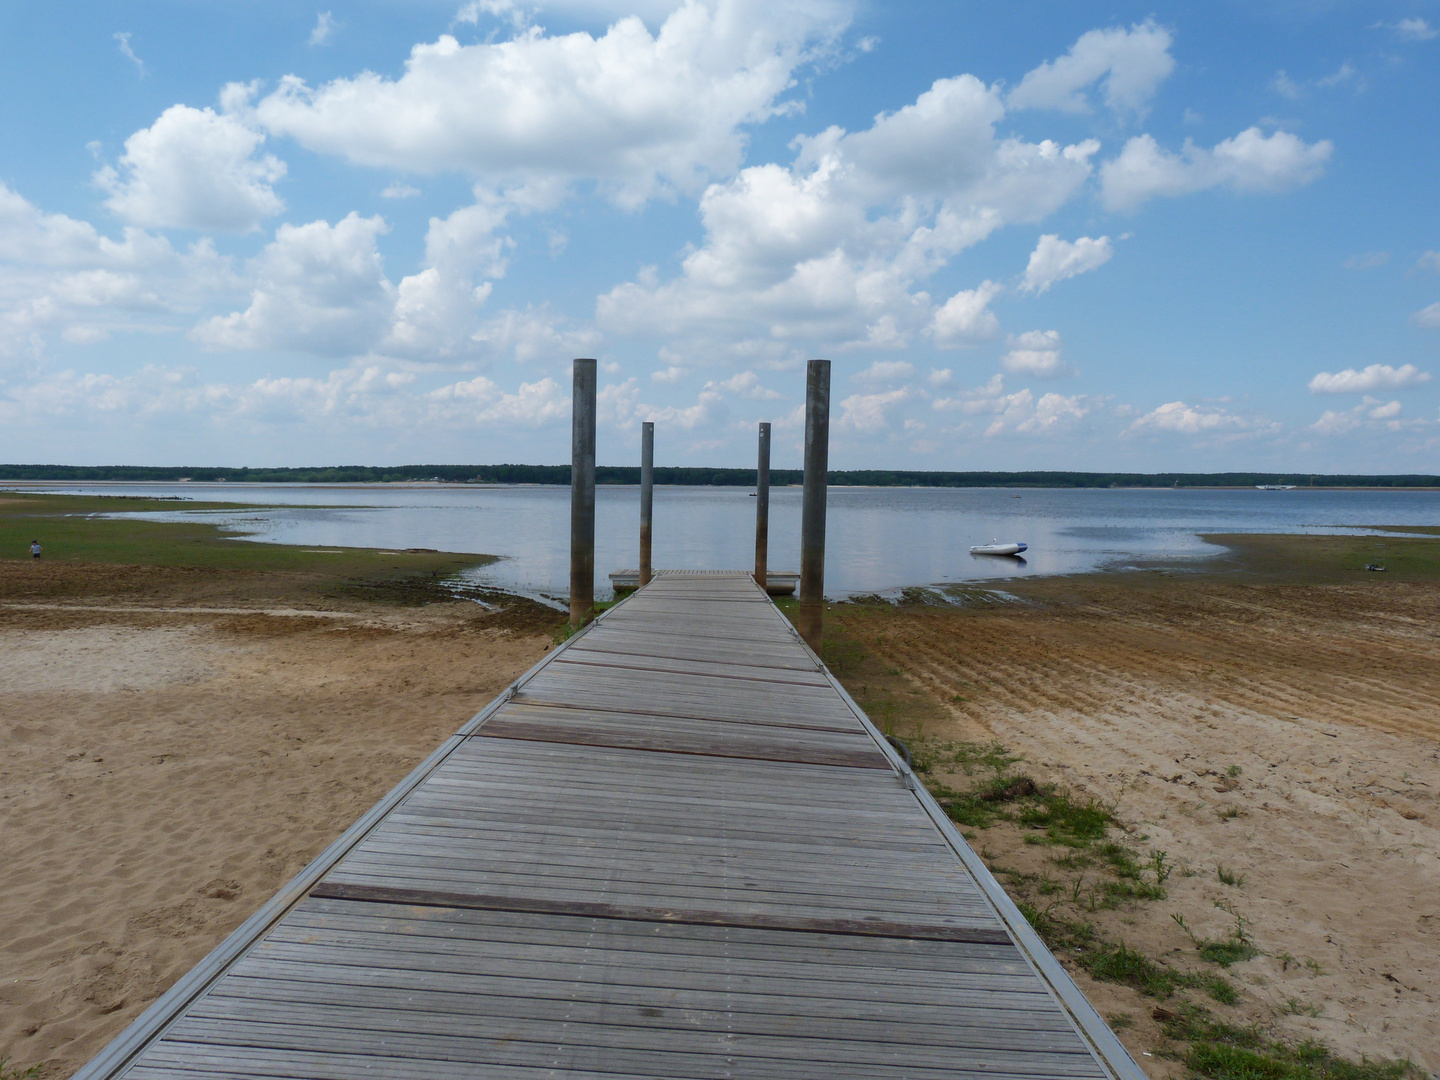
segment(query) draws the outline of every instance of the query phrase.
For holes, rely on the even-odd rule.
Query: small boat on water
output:
[[[972,555],[1013,556],[1017,556],[1027,550],[1027,544],[1023,542],[1002,542],[995,540],[989,544],[972,546],[969,550]]]

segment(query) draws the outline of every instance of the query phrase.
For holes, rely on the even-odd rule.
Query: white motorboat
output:
[[[1027,544],[1023,542],[1002,542],[995,540],[989,544],[972,546],[969,550],[972,555],[1013,556],[1017,556],[1027,550]]]

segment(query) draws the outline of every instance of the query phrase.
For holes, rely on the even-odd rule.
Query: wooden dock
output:
[[[1139,1070],[917,781],[746,573],[665,573],[548,656],[477,716],[88,1065],[76,1077],[445,1080],[452,1078],[912,1078],[1143,1078]]]

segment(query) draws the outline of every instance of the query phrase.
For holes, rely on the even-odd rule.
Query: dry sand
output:
[[[304,612],[293,605],[268,609],[269,614],[236,604],[235,591],[178,609],[164,573],[150,574],[160,603],[137,604],[132,591],[115,605],[92,591],[85,601],[0,603],[0,1055],[20,1067],[46,1061],[43,1077],[69,1076],[401,778],[439,743],[544,653],[550,638],[523,626],[517,631],[469,604]],[[182,589],[178,601],[194,602],[194,589]]]
[[[889,612],[837,609],[852,638],[901,671],[929,736],[1001,744],[1025,756],[1028,774],[1114,805],[1140,851],[1163,850],[1182,869],[1167,880],[1168,899],[1099,913],[1061,901],[1059,912],[1094,921],[1105,935],[1187,970],[1205,968],[1171,914],[1181,914],[1199,936],[1223,940],[1234,924],[1233,906],[1265,955],[1230,968],[1243,992],[1239,1007],[1227,1009],[1194,995],[1221,1015],[1290,1039],[1317,1038],[1347,1057],[1409,1058],[1429,1072],[1440,1070],[1440,589],[1429,585],[1235,586],[1200,580],[1138,587],[1092,580],[1034,589],[1035,604],[961,613],[912,608]],[[1161,1044],[1153,999],[1075,974],[1102,1013],[1133,1017],[1120,1036],[1153,1076],[1179,1075],[1180,1066],[1150,1056]],[[974,843],[995,866],[1063,878],[1050,848],[1027,845],[1013,824],[973,831]],[[1228,887],[1217,878],[1221,866],[1245,883]]]

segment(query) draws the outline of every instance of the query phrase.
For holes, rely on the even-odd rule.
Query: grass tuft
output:
[[[1234,1004],[1238,999],[1238,992],[1227,979],[1215,973],[1182,971],[1161,964],[1121,941],[1109,941],[1102,937],[1092,923],[1055,917],[1048,909],[1040,910],[1029,904],[1018,903],[1020,910],[1052,951],[1069,953],[1078,966],[1098,980],[1130,986],[1144,995],[1164,1000],[1183,990],[1200,990],[1222,1004]]]
[[[1182,1061],[1195,1076],[1212,1080],[1405,1080],[1424,1076],[1409,1060],[1372,1061],[1364,1057],[1358,1063],[1338,1057],[1320,1043],[1305,1041],[1293,1046],[1269,1039],[1258,1027],[1234,1025],[1215,1019],[1207,1010],[1193,1005],[1184,1007],[1163,1022],[1162,1029],[1167,1039],[1187,1045],[1170,1055]]]

